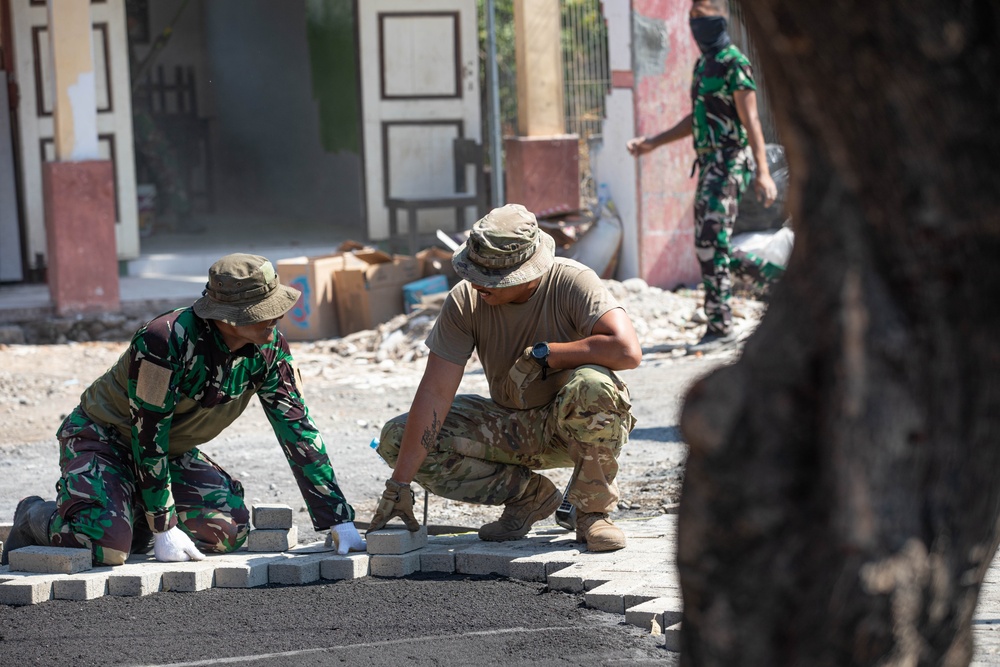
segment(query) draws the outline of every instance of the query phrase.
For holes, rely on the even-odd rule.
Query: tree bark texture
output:
[[[738,361],[692,387],[680,422],[690,449],[680,510],[678,563],[683,597],[682,664],[722,666],[967,665],[972,653],[970,624],[984,574],[996,550],[1000,512],[1000,145],[1000,3],[989,0],[896,0],[850,1],[756,0],[744,3],[746,20],[754,37],[793,177],[790,205],[797,241],[785,279],[773,291],[769,310]]]

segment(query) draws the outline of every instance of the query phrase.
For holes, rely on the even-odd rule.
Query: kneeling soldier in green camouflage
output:
[[[534,215],[515,203],[494,210],[475,224],[468,241],[456,251],[452,262],[463,281],[451,290],[427,342],[431,354],[410,411],[384,425],[377,451],[394,469],[368,530],[377,530],[398,515],[411,531],[420,527],[412,513],[413,494],[408,484],[414,479],[435,494],[459,501],[506,506],[499,520],[482,526],[478,534],[482,540],[501,541],[523,538],[535,522],[552,514],[561,503],[561,493],[549,479],[534,470],[568,467],[575,470],[567,498],[577,510],[577,538],[592,551],[609,551],[625,547],[625,536],[607,517],[617,507],[617,458],[634,425],[628,391],[615,371],[636,368],[642,352],[630,319],[593,271],[575,261],[554,257],[554,240],[538,228]],[[489,384],[491,398],[456,394],[472,351],[477,351]]]
[[[6,565],[9,551],[30,545],[90,548],[96,565],[120,565],[131,552],[146,553],[152,547],[158,561],[201,560],[203,551],[227,553],[240,547],[248,536],[250,520],[242,485],[197,448],[227,428],[257,395],[291,468],[317,530],[327,530],[339,553],[365,548],[353,523],[354,511],[340,491],[322,438],[309,415],[298,388],[288,343],[276,328],[277,321],[295,305],[300,292],[280,283],[272,264],[261,256],[233,253],[212,265],[204,295],[190,307],[163,314],[141,327],[117,363],[83,393],[80,405],[66,418],[59,430],[61,476],[55,502],[33,496],[20,501],[2,558]]]

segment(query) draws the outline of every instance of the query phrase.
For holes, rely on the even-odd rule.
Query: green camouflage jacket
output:
[[[693,126],[694,146],[698,156],[745,147],[748,142],[746,129],[739,118],[734,99],[734,92],[741,90],[756,90],[752,67],[745,55],[734,45],[730,45],[714,53],[703,54],[695,64],[691,93],[693,106]]]
[[[160,315],[137,332],[119,361],[81,395],[81,409],[97,424],[110,427],[119,434],[118,446],[128,448],[136,463],[137,482],[150,524],[157,531],[167,530],[177,523],[168,470],[168,457],[183,453],[216,437],[244,411],[253,395],[257,396],[280,444],[305,501],[317,531],[355,518],[339,487],[322,439],[297,388],[292,356],[285,338],[278,333],[274,342],[261,347],[249,344],[231,353],[214,324],[198,317],[190,307]]]

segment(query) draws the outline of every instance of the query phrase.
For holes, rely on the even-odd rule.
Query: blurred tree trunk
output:
[[[970,624],[983,575],[996,550],[1000,492],[1000,4],[990,1],[884,0],[879,2],[758,0],[743,4],[755,40],[794,179],[790,210],[795,220],[796,246],[787,274],[774,291],[768,312],[740,360],[691,388],[681,425],[690,450],[680,511],[679,564],[684,603],[682,665],[968,665],[972,651]]]

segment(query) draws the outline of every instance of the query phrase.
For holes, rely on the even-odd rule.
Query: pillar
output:
[[[565,133],[564,88],[561,43],[561,17],[559,0],[515,0],[514,4],[518,105],[518,137],[505,138],[506,170],[506,197],[509,202],[522,204],[540,217],[578,210],[580,205],[578,135]]]
[[[110,161],[100,159],[98,145],[96,96],[90,11],[90,0],[48,0],[49,25],[55,99],[53,115],[56,160],[43,165],[43,190],[48,258],[47,276],[51,299],[57,314],[64,315],[86,312],[109,312],[119,309],[120,300],[115,232],[115,202],[114,171]]]

